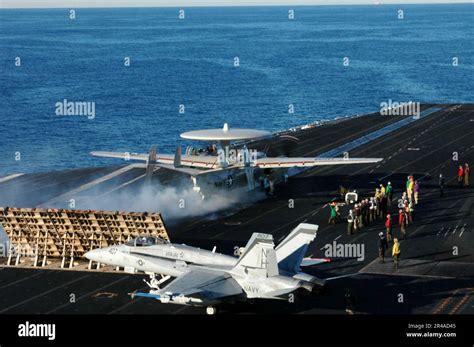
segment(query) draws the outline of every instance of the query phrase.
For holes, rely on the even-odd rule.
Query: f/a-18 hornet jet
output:
[[[280,181],[286,174],[290,168],[305,168],[317,166],[376,163],[382,160],[382,158],[350,158],[346,156],[342,158],[336,157],[332,158],[322,157],[267,157],[266,150],[262,151],[246,147],[256,140],[272,136],[270,132],[259,130],[230,128],[226,122],[222,129],[210,129],[193,131],[182,133],[181,137],[188,140],[209,142],[213,144],[204,148],[187,147],[186,154],[182,155],[181,146],[177,147],[174,155],[170,154],[157,154],[155,145],[150,148],[149,154],[143,154],[124,152],[116,152],[94,151],[90,153],[94,156],[101,157],[120,158],[126,160],[146,161],[146,177],[148,182],[156,167],[177,171],[189,175],[193,183],[193,189],[202,194],[202,190],[222,186],[244,186],[246,181],[247,190],[251,191],[258,186],[255,182],[261,181],[271,171],[274,181]],[[216,143],[220,143],[220,148],[216,147]],[[242,182],[242,185],[234,184]]]
[[[249,299],[285,299],[285,295],[294,292],[311,293],[320,291],[328,279],[324,280],[302,272],[301,267],[314,265],[330,261],[329,259],[320,259],[304,258],[308,245],[314,240],[318,229],[317,225],[301,223],[274,249],[273,235],[254,232],[239,258],[232,256],[216,253],[215,248],[211,251],[196,248],[181,244],[174,244],[155,237],[140,237],[127,243],[89,251],[85,256],[92,261],[145,272],[150,275],[150,282],[145,281],[150,287],[149,292],[133,292],[132,297],[138,296],[156,299],[163,303],[167,303],[205,307],[208,314],[214,314],[216,310],[215,305],[224,302],[245,301]],[[163,288],[159,286],[172,277],[176,278]],[[161,279],[156,278],[156,274],[161,274]]]

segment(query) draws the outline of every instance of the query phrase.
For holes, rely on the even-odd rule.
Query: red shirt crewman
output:
[[[392,239],[392,222],[391,215],[389,214],[387,214],[385,223],[386,233],[386,237],[387,241],[391,241]]]

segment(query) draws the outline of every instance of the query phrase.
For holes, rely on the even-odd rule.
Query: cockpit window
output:
[[[141,236],[137,238],[126,243],[128,244],[126,245],[138,247],[147,246],[166,243],[167,242],[157,237],[149,236]]]

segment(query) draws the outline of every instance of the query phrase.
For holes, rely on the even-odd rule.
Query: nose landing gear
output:
[[[155,274],[153,273],[154,274],[149,273],[150,279],[150,281],[149,282],[144,279],[142,280],[152,289],[159,290],[161,284],[171,278],[172,277],[168,276],[161,275],[161,279],[157,279]]]

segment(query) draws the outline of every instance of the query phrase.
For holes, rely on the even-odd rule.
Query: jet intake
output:
[[[308,292],[315,295],[320,293],[323,292],[326,286],[326,282],[323,280],[319,278],[307,274],[301,273],[295,274],[292,278],[300,280],[300,288],[304,289]]]
[[[300,288],[305,290],[310,293],[313,293],[314,287],[315,285],[309,282],[303,281],[301,281],[300,284]]]

